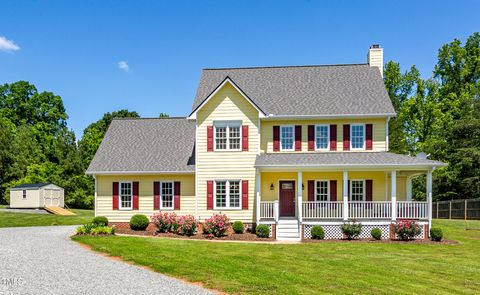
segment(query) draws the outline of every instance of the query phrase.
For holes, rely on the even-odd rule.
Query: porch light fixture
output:
[[[275,190],[274,189],[274,185],[275,184],[271,183],[270,188],[271,191]]]

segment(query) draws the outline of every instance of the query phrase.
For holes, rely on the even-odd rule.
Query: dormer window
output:
[[[294,137],[295,139],[294,126],[292,125],[285,125],[280,127],[280,150],[285,151],[293,151],[294,149]]]
[[[221,123],[215,123],[215,150],[236,151],[241,151],[241,122],[223,122]]]
[[[365,125],[363,124],[352,124],[351,127],[351,149],[354,150],[363,150],[365,147]]]

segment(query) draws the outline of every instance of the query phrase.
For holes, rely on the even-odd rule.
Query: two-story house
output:
[[[201,221],[219,212],[227,214],[232,221],[240,220],[249,225],[268,224],[276,239],[295,240],[309,237],[312,225],[323,225],[327,238],[342,238],[340,227],[345,221],[356,220],[363,224],[363,236],[369,237],[371,227],[381,228],[385,239],[391,235],[390,224],[397,219],[417,219],[424,226],[422,236],[427,236],[432,214],[432,171],[443,163],[422,158],[396,154],[388,152],[388,122],[396,114],[382,80],[383,60],[383,49],[374,44],[368,52],[368,64],[207,69],[203,71],[190,115],[184,118],[118,119],[113,121],[87,172],[95,177],[95,215],[107,216],[111,222],[127,223],[132,215],[140,213],[148,216],[159,211],[173,211],[180,215],[191,214]],[[412,176],[427,174],[427,202],[412,201]]]

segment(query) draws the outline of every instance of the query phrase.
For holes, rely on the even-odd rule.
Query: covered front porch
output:
[[[357,221],[369,227],[377,226],[384,228],[385,234],[390,234],[389,226],[398,219],[413,219],[424,225],[426,230],[431,227],[432,197],[432,172],[436,166],[444,166],[440,162],[383,152],[369,152],[371,153],[293,154],[267,154],[258,156],[256,164],[256,217],[257,223],[276,225],[277,231],[281,230],[282,224],[289,220],[295,220],[298,230],[298,237],[305,238],[304,232],[309,226],[318,225],[331,227],[338,232],[340,225],[347,221]],[[412,179],[420,175],[426,175],[426,201],[417,201],[412,199]]]

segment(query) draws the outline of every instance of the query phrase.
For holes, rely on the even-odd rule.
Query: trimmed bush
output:
[[[205,220],[203,225],[204,231],[204,233],[210,234],[214,236],[215,237],[220,237],[224,235],[225,235],[226,231],[227,231],[230,220],[225,214],[214,214],[212,217]]]
[[[130,228],[133,230],[137,230],[141,231],[145,230],[148,226],[149,225],[149,221],[148,217],[142,214],[135,214],[137,215],[133,215],[130,220]]]
[[[361,232],[362,226],[361,224],[354,221],[352,222],[348,222],[344,223],[341,227],[342,233],[346,236],[348,240],[352,240],[358,238]]]
[[[235,221],[232,226],[235,233],[238,234],[243,234],[244,232],[244,225],[242,221]]]
[[[256,227],[256,233],[257,237],[264,238],[268,238],[270,234],[270,230],[268,226],[264,224],[261,224]]]
[[[440,242],[443,238],[443,232],[441,228],[432,227],[430,230],[430,236],[432,241],[435,241]]]
[[[312,239],[324,239],[325,235],[324,229],[320,226],[313,226],[311,229],[311,233]]]
[[[104,216],[98,216],[93,219],[92,223],[98,226],[107,226],[108,224],[108,218]]]
[[[175,232],[177,228],[178,224],[178,218],[176,214],[177,213],[157,213],[151,216],[152,223],[153,222],[157,228],[157,231],[163,233],[171,231],[171,232]]]
[[[415,237],[421,233],[421,228],[416,221],[410,220],[398,220],[394,225],[394,231],[395,233],[399,238],[400,239],[405,241],[414,239]]]
[[[382,236],[382,233],[380,229],[378,228],[373,228],[371,231],[371,236],[376,240],[381,240]]]
[[[197,232],[198,224],[197,220],[191,215],[185,215],[187,216],[182,216],[178,217],[177,221],[176,230],[179,235],[184,235],[189,236],[193,235]]]

